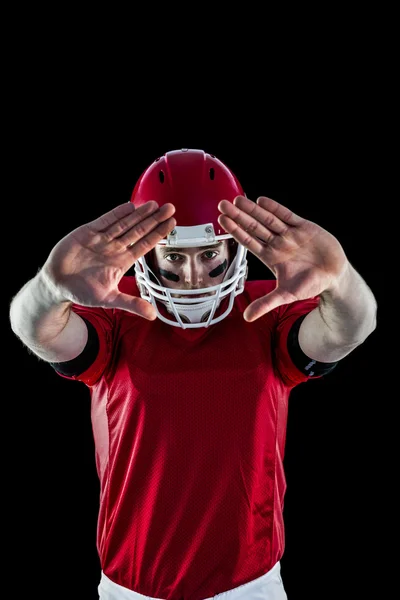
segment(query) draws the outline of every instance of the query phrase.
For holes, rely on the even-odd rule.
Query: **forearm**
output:
[[[321,362],[335,362],[348,354],[368,337],[376,327],[376,315],[377,307],[376,300],[370,288],[356,270],[348,263],[347,267],[339,279],[328,289],[321,294],[319,306],[306,316],[299,330],[299,344],[306,355]]]
[[[14,332],[29,349],[44,360],[58,362],[70,360],[79,354],[87,341],[87,331],[86,326],[81,318],[71,311],[72,303],[63,299],[57,290],[40,270],[37,275],[25,284],[12,300],[10,307],[10,317],[11,327]]]

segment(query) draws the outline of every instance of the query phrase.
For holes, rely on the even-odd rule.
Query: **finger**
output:
[[[116,238],[120,238],[122,236],[141,221],[159,209],[158,203],[154,201],[149,201],[144,204],[132,212],[131,211],[116,221],[102,230],[107,244]]]
[[[123,235],[113,240],[124,247],[133,246],[148,235],[153,230],[166,221],[171,218],[175,211],[174,205],[170,203],[167,203],[159,209],[143,220],[140,221]]]
[[[155,308],[147,301],[141,298],[127,294],[121,293],[118,294],[110,305],[110,308],[115,308],[127,311],[135,314],[149,320],[155,320],[157,317],[157,313]]]
[[[219,207],[220,211],[224,213],[223,216],[227,217],[231,221],[226,221],[227,225],[232,221],[239,225],[246,232],[250,231],[257,238],[266,243],[270,242],[273,236],[273,233],[267,229],[257,220],[250,217],[231,203],[226,201],[221,201]],[[228,232],[232,234],[232,231]],[[227,202],[227,204],[223,203]]]
[[[282,222],[271,214],[258,207],[255,203],[245,198],[246,204],[241,204],[239,209],[237,205],[238,199],[234,199],[234,204],[224,200],[220,202],[219,207],[220,211],[241,226],[246,232],[250,231],[254,236],[265,243],[270,243],[276,234],[282,234],[286,231],[288,226],[283,224]],[[242,207],[249,212],[244,212],[241,208]]]
[[[279,306],[293,302],[294,300],[291,294],[283,292],[279,288],[275,288],[272,292],[252,302],[245,310],[243,316],[246,321],[250,322],[254,321]]]
[[[140,238],[135,242],[130,243],[127,247],[127,249],[132,255],[132,259],[135,261],[146,254],[155,247],[158,242],[166,237],[176,226],[176,220],[172,217],[165,221],[164,221],[146,235]]]
[[[237,242],[241,244],[248,249],[254,254],[259,258],[264,249],[265,251],[265,244],[258,241],[251,235],[245,231],[234,221],[229,217],[225,215],[220,215],[217,220],[227,233],[230,233]]]
[[[119,205],[103,215],[87,224],[90,229],[95,232],[100,232],[111,226],[116,222],[131,214],[136,210],[132,202],[126,202]]]
[[[261,207],[256,203],[243,196],[239,196],[234,199],[234,205],[242,211],[261,223],[266,228],[271,232],[278,234],[283,234],[288,230],[288,225],[282,221],[279,217],[270,211],[264,209],[264,207]],[[248,229],[247,225],[244,229]]]
[[[292,211],[286,207],[272,199],[264,196],[260,196],[256,201],[257,205],[261,207],[270,213],[274,215],[282,222],[287,225],[293,226],[297,226],[301,224],[305,219],[297,215]]]

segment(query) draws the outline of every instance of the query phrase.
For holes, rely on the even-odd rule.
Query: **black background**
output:
[[[216,155],[235,172],[251,200],[265,194],[325,228],[339,239],[351,262],[374,291],[379,305],[382,290],[381,251],[382,222],[380,116],[365,109],[366,85],[350,94],[327,80],[306,93],[294,87],[277,99],[258,87],[261,73],[251,82],[219,89],[201,79],[198,88],[173,88],[167,77],[154,92],[146,94],[136,78],[125,74],[123,89],[102,81],[100,67],[92,77],[89,71],[58,74],[49,68],[41,70],[27,56],[16,91],[10,93],[10,110],[6,119],[9,179],[6,230],[13,240],[5,259],[7,272],[6,305],[25,282],[35,275],[55,243],[69,231],[129,199],[133,186],[144,168],[165,151],[182,147],[201,148]],[[367,586],[366,577],[381,568],[387,554],[382,523],[385,491],[382,432],[385,410],[380,355],[380,314],[376,331],[326,378],[298,386],[291,395],[285,462],[288,487],[285,501],[286,549],[281,562],[284,583],[289,599],[354,598]],[[9,390],[3,395],[5,444],[3,482],[5,505],[3,514],[7,545],[7,572],[14,583],[32,591],[37,583],[41,598],[96,599],[100,572],[95,543],[99,492],[90,419],[89,393],[83,384],[62,379],[23,347],[8,326],[4,378]],[[268,269],[249,254],[249,280],[270,277]]]

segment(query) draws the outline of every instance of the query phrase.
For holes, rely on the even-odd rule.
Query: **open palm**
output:
[[[226,200],[220,201],[219,208],[221,213],[219,220],[221,226],[239,242],[262,261],[274,274],[277,280],[277,286],[272,292],[250,304],[245,313],[246,320],[252,321],[280,305],[317,296],[327,289],[332,287],[346,268],[348,261],[341,245],[333,235],[318,225],[295,214],[288,208],[267,197],[259,197],[255,203],[244,196],[238,196],[233,203]]]

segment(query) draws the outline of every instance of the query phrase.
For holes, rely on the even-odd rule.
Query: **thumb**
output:
[[[115,298],[111,304],[110,307],[128,311],[149,320],[155,320],[157,317],[157,313],[155,309],[148,301],[138,297],[123,293],[119,293]]]
[[[243,316],[246,321],[251,322],[259,318],[277,307],[290,302],[293,301],[293,297],[289,294],[288,296],[277,287],[273,291],[264,296],[253,301],[245,310]]]

